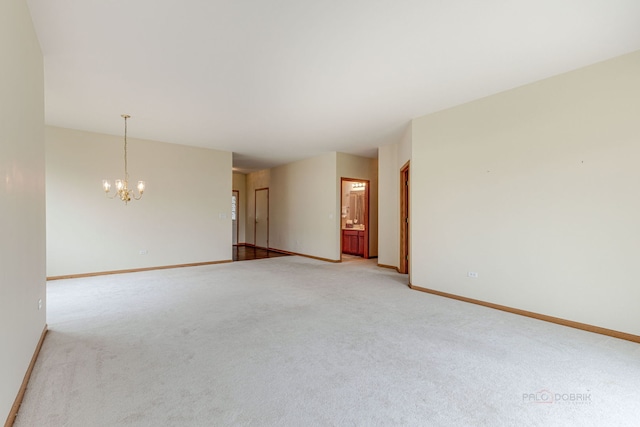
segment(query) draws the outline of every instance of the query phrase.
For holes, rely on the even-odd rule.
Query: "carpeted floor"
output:
[[[375,266],[375,259],[333,264],[294,256],[226,264],[57,281],[48,283],[48,323],[50,327],[15,426],[419,426],[638,426],[640,418],[640,345],[410,290],[405,276]]]

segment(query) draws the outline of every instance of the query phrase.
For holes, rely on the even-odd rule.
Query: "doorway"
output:
[[[401,214],[400,219],[400,253],[399,272],[403,274],[409,274],[410,252],[410,220],[409,216],[410,210],[410,184],[409,161],[401,168],[400,175],[400,210]]]
[[[255,190],[255,209],[254,245],[257,247],[267,249],[269,246],[269,188],[261,188]]]
[[[361,257],[365,259],[369,259],[369,211],[370,181],[366,180],[351,178],[341,178],[341,237],[340,241],[341,249],[341,260],[343,255]]]

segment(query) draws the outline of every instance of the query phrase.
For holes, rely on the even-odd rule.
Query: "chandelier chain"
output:
[[[127,123],[128,115],[123,115],[125,121],[124,140],[124,157],[125,177],[125,181],[128,182],[128,178],[129,178],[128,174],[127,153]]]

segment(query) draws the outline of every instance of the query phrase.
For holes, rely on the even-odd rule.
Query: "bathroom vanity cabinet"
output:
[[[342,229],[343,236],[342,241],[342,251],[343,253],[361,256],[364,256],[364,244],[365,236],[364,238],[365,231],[357,229]]]

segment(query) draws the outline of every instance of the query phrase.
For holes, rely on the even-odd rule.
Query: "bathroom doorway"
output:
[[[370,186],[369,180],[365,180],[353,178],[341,178],[341,254],[351,256],[361,257],[365,259],[369,259],[369,208]]]

